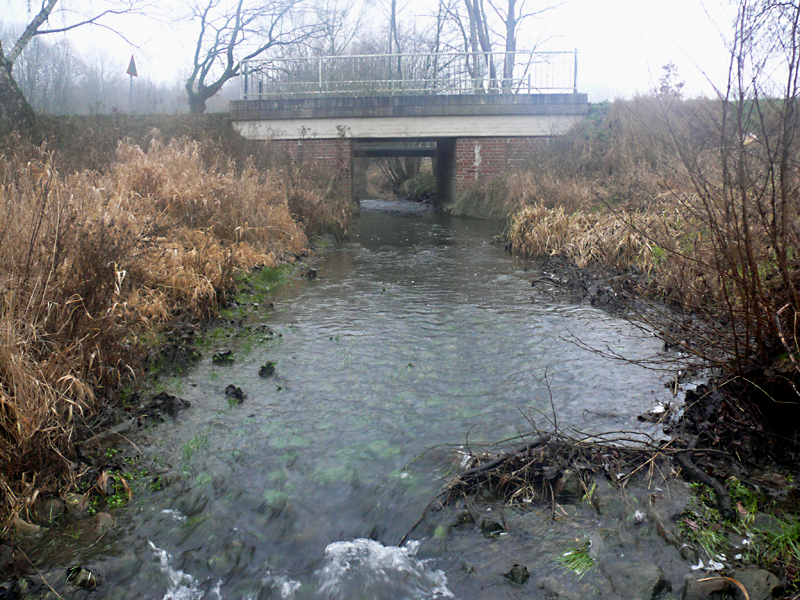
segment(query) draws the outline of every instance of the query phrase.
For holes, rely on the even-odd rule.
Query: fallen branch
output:
[[[474,479],[480,475],[489,471],[497,468],[510,459],[521,456],[528,453],[531,449],[549,442],[552,437],[548,434],[544,434],[538,436],[530,442],[485,463],[466,470],[458,475],[457,481],[465,482],[469,479]]]
[[[674,457],[688,476],[696,481],[705,485],[712,489],[715,493],[718,509],[723,519],[734,521],[737,517],[737,513],[733,509],[730,496],[724,484],[714,477],[710,476],[694,464],[692,460],[693,452],[698,442],[698,438],[694,437],[690,443],[687,449],[675,454]]]

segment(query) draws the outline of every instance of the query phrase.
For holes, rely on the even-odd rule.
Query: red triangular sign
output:
[[[134,77],[138,77],[138,76],[137,70],[135,62],[134,57],[132,54],[127,71],[127,74]]]

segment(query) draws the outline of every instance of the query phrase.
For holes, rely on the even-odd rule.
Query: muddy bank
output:
[[[570,599],[693,598],[745,597],[739,590],[744,588],[750,598],[794,597],[794,571],[775,549],[774,539],[792,530],[784,492],[797,493],[785,478],[783,494],[776,487],[758,488],[755,482],[767,474],[753,472],[748,480],[729,479],[720,483],[726,499],[711,493],[714,477],[706,474],[705,452],[683,448],[677,439],[654,444],[611,443],[597,438],[579,440],[555,433],[531,435],[510,449],[464,455],[466,468],[448,484],[416,525],[418,535],[424,532],[458,558],[450,564],[450,572],[460,573],[450,584],[457,597],[482,598],[525,598]],[[725,502],[730,506],[733,499],[734,513],[722,517]],[[686,482],[697,474],[708,485]],[[781,476],[773,471],[771,475],[777,485]]]
[[[215,363],[231,364],[235,359],[225,345],[232,340],[247,340],[249,344],[280,337],[262,322],[247,323],[249,314],[261,314],[271,309],[271,302],[264,297],[290,277],[311,278],[315,270],[302,260],[309,255],[307,250],[303,256],[293,257],[295,262],[276,267],[257,266],[246,276],[239,276],[237,297],[220,306],[218,316],[210,320],[189,316],[173,319],[159,335],[159,343],[150,348],[143,359],[142,372],[148,375],[137,387],[125,382],[104,391],[104,401],[90,417],[76,421],[68,460],[69,470],[67,483],[59,487],[50,485],[36,490],[7,524],[0,547],[0,578],[7,580],[0,587],[0,597],[28,597],[31,582],[39,581],[38,591],[50,589],[41,578],[29,580],[38,570],[27,554],[32,553],[49,563],[53,550],[68,540],[93,545],[115,527],[116,519],[110,515],[125,507],[137,493],[159,491],[181,479],[181,474],[165,466],[158,456],[144,456],[140,445],[151,442],[153,432],[164,423],[176,424],[192,403],[175,394],[165,391],[208,355]],[[318,251],[336,242],[334,236],[324,236],[314,246]],[[265,378],[274,374],[274,364],[262,366]],[[225,395],[232,402],[242,399],[231,393]],[[210,335],[222,329],[226,332],[221,338]],[[231,296],[220,292],[220,303]]]

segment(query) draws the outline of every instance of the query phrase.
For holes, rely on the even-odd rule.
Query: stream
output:
[[[80,564],[98,575],[102,584],[95,592],[74,591],[76,597],[179,599],[390,599],[538,597],[502,580],[512,553],[500,539],[486,540],[477,529],[452,534],[435,518],[415,529],[407,545],[396,547],[458,465],[457,450],[518,436],[533,429],[572,428],[585,432],[648,431],[635,417],[669,397],[659,373],[626,362],[607,359],[578,343],[640,359],[660,353],[662,341],[624,320],[584,304],[536,293],[531,287],[532,274],[490,240],[501,231],[501,224],[438,215],[425,206],[393,201],[366,201],[348,241],[312,260],[319,276],[314,280],[293,279],[270,297],[275,307],[250,310],[248,324],[267,323],[279,336],[256,342],[220,331],[217,344],[231,349],[236,359],[229,367],[211,364],[212,350],[168,391],[192,403],[175,418],[136,434],[137,448],[164,474],[156,490],[144,485],[124,508],[109,510],[117,525],[90,544],[78,533],[49,551],[61,565]],[[528,553],[532,573],[564,573],[552,560],[594,515],[576,508],[567,525],[554,524],[539,514],[540,508],[506,517],[530,520],[513,551]],[[232,383],[247,394],[242,404],[229,403],[224,389]],[[270,360],[277,366],[273,377],[258,377],[259,367]]]

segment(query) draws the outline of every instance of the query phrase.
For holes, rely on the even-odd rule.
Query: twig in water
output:
[[[402,547],[408,538],[411,534],[422,521],[430,508],[438,501],[442,494],[439,494],[429,503],[412,526],[407,533],[403,536],[398,544],[398,547]],[[439,503],[441,507],[441,502],[439,502]]]
[[[40,571],[21,548],[16,548],[28,562],[34,570],[38,576],[42,579],[43,583],[61,600],[65,600],[47,581],[42,575]]]

